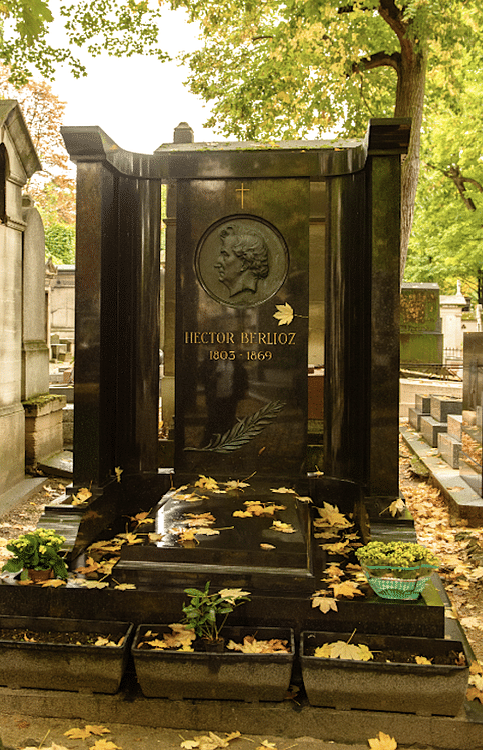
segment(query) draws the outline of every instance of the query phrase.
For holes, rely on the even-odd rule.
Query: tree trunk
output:
[[[413,218],[420,163],[420,135],[422,120],[427,60],[426,50],[422,49],[415,52],[415,45],[410,39],[403,39],[401,46],[401,54],[400,65],[398,69],[398,81],[396,94],[395,117],[408,117],[412,118],[410,139],[408,151],[402,165],[401,206],[401,242],[400,277],[402,282],[405,267]]]

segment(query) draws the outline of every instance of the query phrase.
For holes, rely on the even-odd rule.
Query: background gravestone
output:
[[[401,288],[400,354],[401,363],[442,364],[443,360],[443,336],[439,311],[439,285],[431,283],[402,283]]]

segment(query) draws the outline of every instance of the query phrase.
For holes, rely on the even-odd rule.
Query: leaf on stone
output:
[[[115,472],[116,480],[119,484],[121,481],[121,476],[124,470],[119,466],[117,467],[115,467],[114,472]]]
[[[109,583],[105,581],[97,581],[93,580],[77,579],[76,583],[86,588],[92,589],[97,588],[95,589],[100,589],[108,587]]]
[[[237,512],[236,510],[233,514],[242,517],[272,517],[277,511],[286,510],[286,506],[281,505],[277,505],[273,503],[263,503],[260,501],[247,501],[243,504],[247,506],[246,511]],[[243,516],[239,515],[243,512]]]
[[[354,598],[354,596],[359,596],[364,594],[359,590],[357,582],[352,581],[344,581],[336,584],[336,582],[329,584],[329,588],[333,588],[334,597],[337,598],[339,597]]]
[[[271,487],[271,492],[283,494],[296,494],[295,490],[291,488],[281,487],[276,489],[272,488]]]
[[[99,563],[94,561],[92,557],[87,557],[85,565],[78,567],[73,571],[79,573],[86,575],[97,571],[99,567]]]
[[[341,542],[323,544],[320,546],[324,549],[330,554],[340,554],[344,556],[348,555],[349,549],[350,544],[345,541]]]
[[[198,514],[192,513],[184,513],[183,515],[186,519],[185,523],[186,523],[190,526],[206,526],[211,524],[216,521],[215,517],[213,516],[211,512],[207,512]]]
[[[479,700],[483,705],[483,690],[480,690],[476,687],[472,686],[467,689],[466,693],[466,697],[468,701]]]
[[[265,543],[260,543],[260,548],[266,550],[272,550],[277,548],[274,545]]]
[[[227,482],[226,481],[225,486],[226,490],[239,490],[239,489],[243,491],[243,488],[250,486],[249,484],[240,480],[231,480]]]
[[[337,506],[333,506],[325,501],[323,508],[317,508],[319,514],[319,518],[314,519],[314,527],[333,526],[343,528],[349,527],[353,525],[351,521],[343,514],[339,510]]]
[[[122,750],[122,748],[109,740],[104,739],[97,740],[93,745],[89,747],[89,750]]]
[[[277,325],[289,325],[293,321],[294,313],[293,309],[290,304],[286,303],[282,305],[276,305],[277,312],[273,314],[273,317],[279,321]]]
[[[87,729],[87,725],[84,729],[78,728],[73,728],[68,730],[64,732],[64,736],[68,737],[70,739],[85,739],[91,736],[91,732]]]
[[[125,533],[117,534],[117,537],[126,541],[128,545],[141,544],[143,543],[143,538],[137,534],[130,532]]]
[[[338,611],[337,604],[336,600],[333,598],[320,596],[316,596],[312,598],[312,608],[318,607],[322,613],[326,614],[329,610]]]
[[[403,499],[402,498],[398,498],[389,505],[388,509],[392,516],[395,517],[398,513],[402,513],[405,509],[406,507]]]
[[[66,581],[65,581],[61,579],[50,579],[42,583],[42,587],[52,587],[54,588],[66,585]]]
[[[278,520],[274,520],[272,524],[271,529],[285,533],[295,533],[296,531],[291,524],[283,522]]]
[[[269,740],[265,740],[255,749],[258,750],[267,750],[267,748],[270,750],[277,750],[276,744],[268,741]]]
[[[395,739],[384,733],[381,730],[376,738],[367,739],[371,750],[397,750],[397,743]]]
[[[153,523],[154,519],[152,517],[148,517],[150,512],[140,512],[134,516],[130,516],[129,519],[134,523],[136,523],[136,528],[142,524],[146,524]]]
[[[332,577],[339,577],[339,578],[344,575],[344,574],[343,570],[335,563],[333,563],[326,567],[326,568],[324,572],[328,575]],[[346,568],[349,568],[349,565],[347,565]]]
[[[81,488],[76,494],[72,495],[71,504],[75,506],[84,504],[92,496],[92,492],[87,488]]]
[[[195,534],[198,535],[219,535],[220,531],[219,530],[207,527],[197,527],[190,530]]]
[[[229,743],[233,740],[238,738],[242,735],[239,731],[228,734],[223,738],[210,731],[209,735],[195,736],[193,740],[188,740],[181,744],[181,747],[185,750],[191,750],[196,747],[200,750],[218,750],[218,748],[224,748],[229,747]]]
[[[297,500],[304,503],[313,503],[313,499],[308,496],[301,496],[297,495]]]
[[[162,540],[164,535],[160,533],[158,533],[152,532],[148,534],[148,538],[150,542],[154,543]]]
[[[219,488],[218,482],[212,478],[204,476],[205,475],[200,475],[198,480],[195,483],[195,487],[199,487],[208,490],[214,490]]]
[[[121,583],[123,584],[118,584],[113,587],[116,588],[114,589],[123,591],[128,590],[134,590],[136,589],[136,585],[131,583]]]

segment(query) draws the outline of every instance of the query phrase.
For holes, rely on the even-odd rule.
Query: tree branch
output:
[[[465,195],[466,189],[464,183],[468,182],[477,188],[479,192],[483,192],[483,187],[476,179],[462,176],[458,165],[453,165],[447,170],[435,166],[431,164],[427,163],[427,166],[440,172],[445,176],[452,180],[457,189],[460,196],[468,210],[472,211],[476,211],[476,206],[473,200]]]
[[[399,52],[395,52],[391,54],[382,51],[372,54],[370,57],[362,58],[357,62],[353,63],[352,70],[357,73],[361,72],[361,66],[363,70],[368,70],[383,66],[387,66],[391,67],[397,71],[399,70],[401,56]]]

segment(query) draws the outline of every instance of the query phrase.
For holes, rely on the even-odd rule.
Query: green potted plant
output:
[[[5,545],[7,549],[15,555],[5,563],[2,570],[14,573],[20,572],[21,581],[30,578],[35,582],[45,580],[51,577],[66,579],[68,575],[68,570],[65,562],[59,552],[66,538],[59,535],[50,529],[39,528],[31,532],[27,532]]]
[[[148,697],[165,697],[174,700],[203,698],[254,701],[259,700],[282,701],[289,688],[295,649],[293,631],[287,628],[227,627],[224,622],[234,608],[248,601],[248,592],[237,589],[222,589],[211,594],[208,581],[203,590],[191,588],[184,590],[190,601],[181,608],[185,619],[172,625],[142,624],[137,628],[132,650],[138,681],[144,695]],[[223,627],[223,637],[219,635]]]
[[[240,589],[224,589],[214,593],[209,593],[210,582],[208,580],[203,591],[194,588],[184,589],[185,593],[189,596],[191,602],[183,605],[182,610],[185,616],[182,622],[190,629],[194,631],[195,635],[203,640],[205,648],[213,650],[223,650],[225,640],[220,636],[220,632],[225,624],[227,617],[236,607],[249,600],[247,592]]]
[[[395,541],[385,542],[375,540],[358,549],[355,553],[371,587],[380,597],[394,599],[417,599],[434,571],[438,568],[439,562],[436,556],[424,546],[411,542]]]

